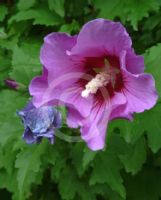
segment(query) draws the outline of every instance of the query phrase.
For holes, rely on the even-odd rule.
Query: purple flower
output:
[[[37,143],[41,142],[42,138],[44,137],[49,139],[52,144],[54,141],[54,132],[56,128],[60,128],[61,124],[61,114],[56,109],[51,106],[44,106],[39,108],[35,108],[35,106],[31,103],[33,102],[29,102],[25,108],[17,113],[21,118],[23,122],[25,129],[23,136],[23,139],[29,144],[33,143]]]
[[[86,141],[89,148],[96,150],[104,148],[105,144],[105,139],[108,122],[116,118],[123,118],[132,120],[134,112],[140,113],[153,107],[156,103],[158,97],[155,88],[155,83],[152,76],[144,73],[144,60],[142,56],[136,55],[132,47],[132,42],[124,27],[118,22],[114,22],[102,19],[96,19],[85,24],[77,36],[72,36],[62,33],[52,33],[45,37],[43,46],[41,50],[41,62],[44,66],[42,76],[34,78],[30,85],[30,93],[33,97],[34,105],[38,107],[47,104],[55,105],[60,104],[64,104],[68,107],[67,124],[74,128],[80,127],[81,137]]]

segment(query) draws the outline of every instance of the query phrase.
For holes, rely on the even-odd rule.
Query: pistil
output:
[[[88,83],[85,87],[86,88],[82,91],[81,96],[85,98],[86,98],[91,94],[89,93],[94,94],[98,91],[99,87],[100,88],[107,85],[110,81],[110,74],[109,74],[105,72],[100,72],[100,73],[95,76],[97,77],[95,77],[89,82]]]
[[[97,92],[99,88],[104,87],[109,83],[111,83],[113,88],[114,88],[115,84],[116,76],[119,72],[119,70],[117,68],[113,67],[110,66],[110,64],[106,58],[104,61],[105,65],[103,71],[99,72],[92,80],[87,83],[84,90],[82,91],[81,95],[84,99],[85,98],[89,97],[90,94],[96,94],[96,92]]]

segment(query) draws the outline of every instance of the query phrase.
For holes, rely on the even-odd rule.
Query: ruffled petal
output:
[[[30,93],[33,97],[33,102],[36,107],[39,107],[47,103],[52,102],[52,103],[58,99],[61,94],[61,92],[65,90],[66,88],[70,88],[73,84],[73,83],[77,82],[79,78],[83,76],[85,72],[85,67],[81,60],[73,56],[68,56],[67,51],[71,49],[75,43],[76,42],[76,38],[75,36],[73,37],[63,33],[52,33],[45,37],[44,41],[44,45],[42,46],[40,58],[42,63],[45,67],[44,68],[44,72],[42,76],[34,78],[31,82],[29,89]]]
[[[38,134],[46,132],[48,128],[50,128],[53,122],[55,115],[55,109],[53,107],[47,106],[43,106],[45,107],[40,107],[39,109],[35,109],[31,110],[30,111],[26,113],[25,118],[25,125],[30,128],[30,129],[34,134]]]
[[[83,117],[85,117],[89,116],[90,113],[92,108],[93,101],[93,97],[91,94],[88,98],[84,98],[81,96],[82,88],[78,86],[72,86],[74,87],[70,88],[63,92],[64,93],[60,96],[59,100],[63,102],[64,102],[65,105],[67,105],[67,107],[77,110]]]
[[[82,126],[83,122],[83,118],[84,119],[78,111],[74,109],[70,108],[68,108],[67,119],[67,125],[71,128],[79,128],[77,127]]]
[[[112,110],[110,117],[110,122],[112,120],[121,118],[126,119],[132,121],[133,119],[133,114],[126,109],[127,107],[127,103],[122,105],[121,105]]]
[[[44,43],[41,49],[40,57],[41,61],[42,64],[47,68],[48,72],[48,81],[49,83],[53,82],[53,80],[67,73],[76,72],[82,71],[82,64],[80,60],[73,57],[69,56],[67,52],[75,45],[76,41],[76,36],[70,36],[64,33],[51,33],[44,38]]]
[[[155,82],[152,76],[148,74],[142,74],[134,75],[130,73],[125,70],[122,70],[123,77],[124,81],[124,89],[122,90],[127,99],[127,105],[126,110],[127,114],[128,112],[132,113],[133,112],[137,112],[139,113],[145,111],[143,110],[148,110],[150,109],[156,104],[158,97],[157,93],[155,89]]]
[[[113,97],[113,98],[108,101],[101,104],[94,104],[96,105],[92,110],[89,117],[85,119],[82,120],[80,124],[81,126],[81,135],[83,139],[84,140],[85,140],[89,148],[95,151],[96,150],[103,149],[105,145],[105,141],[106,131],[108,124],[109,120],[110,122],[110,117],[113,110],[114,109],[118,108],[117,107],[126,103],[126,99],[124,95],[120,93],[116,93]]]
[[[53,123],[53,127],[58,128],[60,128],[62,124],[62,117],[61,113],[57,110],[55,110],[54,118]]]
[[[33,134],[29,128],[26,128],[24,134],[23,133],[23,138],[27,144],[31,144],[36,142],[36,139]]]
[[[136,55],[133,49],[127,51],[125,60],[126,66],[127,71],[128,71],[133,74],[139,74],[144,72],[144,67],[145,69],[144,62],[144,57],[139,55]]]
[[[98,150],[103,149],[105,145],[105,141],[106,131],[108,123],[110,112],[110,108],[108,109],[104,106],[106,105],[102,105],[99,109],[99,107],[93,110],[91,114],[92,115],[91,118],[95,115],[97,115],[94,121],[88,119],[85,121],[84,119],[84,123],[80,130],[81,131],[81,135],[82,139],[86,141],[87,145],[90,149],[94,151]]]
[[[118,56],[119,52],[123,51],[121,50],[126,50],[130,48],[132,43],[130,38],[124,27],[118,22],[114,22],[103,19],[96,19],[92,21],[91,21],[84,25],[79,34],[77,38],[77,42],[75,46],[73,47],[71,51],[71,55],[79,55],[87,57],[97,57],[107,55],[109,54]]]
[[[75,45],[76,41],[76,36],[70,36],[64,33],[51,33],[44,38],[44,43],[41,49],[40,57],[41,61],[42,64],[47,67],[48,70],[57,68],[57,64],[61,64],[61,67],[65,67],[66,66],[66,62],[69,61],[69,57],[66,52],[72,48]]]
[[[29,86],[29,91],[31,96],[33,96],[33,101],[32,99],[34,106],[36,106],[37,107],[41,105],[43,100],[43,96],[48,87],[48,72],[46,68],[44,66],[43,69],[43,74],[40,76],[34,78],[31,82]]]

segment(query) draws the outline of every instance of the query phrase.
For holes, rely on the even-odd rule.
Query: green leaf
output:
[[[119,129],[120,134],[124,139],[127,143],[131,143],[133,144],[143,135],[143,131],[141,127],[142,127],[142,123],[140,119],[140,118],[142,114],[137,114],[134,116],[134,120],[131,122],[127,120],[123,119],[118,119],[111,122],[109,128],[110,129],[114,130],[115,128]]]
[[[134,29],[137,30],[137,26],[139,21],[144,17],[148,17],[150,11],[155,11],[159,9],[159,5],[157,1],[158,0],[151,0],[147,1],[145,0],[135,1],[137,0],[125,1],[115,0],[111,1],[97,0],[92,1],[94,2],[95,7],[99,9],[100,10],[99,17],[107,18],[108,19],[113,19],[116,17],[120,17],[123,22],[128,21],[130,21]]]
[[[161,196],[161,192],[160,188],[161,184],[161,178],[160,180],[161,174],[161,170],[153,167],[153,166],[150,165],[145,167],[144,170],[135,176],[127,176],[125,179],[125,185],[127,189],[127,199],[134,200],[144,200],[142,199],[151,200],[159,200]]]
[[[37,175],[39,174],[40,177],[41,169],[40,171],[41,165],[41,158],[45,153],[45,152],[47,145],[46,141],[44,141],[44,142],[38,145],[34,145],[29,147],[25,149],[17,155],[15,166],[18,170],[17,178],[19,191],[19,199],[26,199],[24,195],[25,194],[30,192],[31,184],[37,180]]]
[[[6,6],[2,5],[0,5],[0,22],[4,20],[5,16],[8,14],[8,10]]]
[[[45,7],[38,7],[37,9],[33,9],[21,11],[17,13],[10,18],[9,23],[10,24],[14,21],[19,22],[21,21],[33,19],[34,20],[33,23],[35,25],[42,25],[51,26],[58,25],[62,23],[62,19],[57,15],[52,12],[51,12]]]
[[[72,161],[72,162],[76,169],[79,176],[80,178],[83,175],[88,168],[90,164],[94,159],[97,153],[92,151],[86,147],[84,149],[84,144],[82,143],[78,143],[74,145],[73,146],[71,150],[70,154]]]
[[[146,160],[146,148],[144,138],[142,138],[138,140],[134,145],[130,145],[130,146],[131,147],[127,148],[127,152],[123,155],[118,156],[124,165],[127,172],[127,173],[131,172],[133,175],[137,173],[139,171]]]
[[[66,165],[66,166],[63,170],[59,180],[59,191],[61,195],[62,199],[67,200],[75,199],[73,198],[77,195],[76,194],[80,196],[82,200],[96,200],[95,195],[90,186],[84,180],[84,182],[80,179],[78,178],[76,173],[72,166],[68,165]],[[68,179],[66,178],[63,177],[68,177]]]
[[[125,2],[128,4],[125,4],[126,8],[126,12],[128,13],[128,19],[131,23],[131,25],[135,28],[133,29],[137,30],[137,26],[139,21],[145,17],[148,17],[149,16],[149,12],[153,11],[157,11],[159,9],[159,5],[157,1],[158,0],[147,0],[149,1],[143,0],[138,1],[134,0],[131,0],[133,1],[129,1]]]
[[[32,5],[33,7],[36,2],[36,0],[26,0],[28,1],[24,0],[19,0],[18,5],[17,5],[19,10],[26,10],[32,7]]]
[[[100,0],[93,0],[93,3],[96,8],[99,9],[99,15],[97,16],[104,18],[110,19],[114,19],[116,16],[120,16],[120,15],[124,16],[125,15],[124,11],[123,6],[124,3],[119,0],[108,1]]]
[[[51,11],[53,10],[59,15],[62,17],[64,17],[65,11],[64,4],[64,0],[48,0],[49,8]]]
[[[76,167],[77,172],[79,176],[82,176],[84,172],[84,169],[82,165],[83,153],[83,145],[82,143],[79,143],[75,144],[71,150],[70,157],[71,155],[73,165]]]
[[[161,122],[161,111],[160,113],[161,108],[161,104],[159,102],[157,106],[156,106],[151,110],[144,113],[142,117],[142,127],[146,130],[148,138],[148,144],[149,146],[155,154],[161,147]]]
[[[60,29],[59,31],[62,32],[69,33],[70,34],[74,32],[75,33],[76,32],[77,33],[78,32],[80,28],[78,22],[74,20],[73,19],[72,23],[68,24],[63,24]]]
[[[0,97],[0,128],[0,146],[5,146],[9,140],[21,140],[21,136],[23,132],[23,126],[21,122],[21,121],[16,114],[16,110],[17,111],[23,107],[26,103],[27,101],[27,97],[23,96],[17,92],[16,91],[6,90],[1,90]],[[13,102],[14,100],[14,104]]]
[[[97,152],[91,150],[87,148],[85,148],[83,156],[83,160],[82,161],[83,163],[82,164],[84,169],[86,169],[89,165],[94,159],[97,153]]]
[[[123,120],[117,120],[113,122],[112,123],[112,127],[119,128],[121,136],[125,139],[126,142],[130,143],[135,144],[138,139],[145,133],[147,134],[148,138],[148,142],[149,146],[155,154],[161,147],[161,140],[159,139],[161,136],[161,112],[160,114],[161,105],[159,102],[155,107],[148,111],[146,111],[143,113],[135,115],[134,120],[135,121],[131,122]]]
[[[4,55],[4,54],[1,55],[0,53],[0,85],[4,86],[2,85],[4,85],[4,80],[8,78],[9,77],[8,73],[9,75],[9,71],[11,67],[11,62],[9,57],[5,56]],[[0,51],[2,51],[1,48]]]
[[[157,44],[157,45],[152,47],[148,49],[144,55],[145,57],[146,70],[147,72],[152,74],[153,75],[156,82],[156,87],[160,97],[161,95],[161,81],[160,77],[161,71],[161,44]]]
[[[62,172],[61,176],[59,180],[59,189],[62,199],[68,200],[73,199],[76,193],[78,185],[77,187],[77,179],[76,174],[73,169],[68,167],[67,165]],[[68,177],[68,179],[66,178],[64,177]]]
[[[90,181],[90,185],[93,185],[97,183],[107,183],[112,189],[113,190],[117,192],[121,197],[125,198],[125,189],[123,185],[123,180],[120,174],[121,165],[115,153],[109,151],[111,150],[109,149],[108,148],[107,152],[102,152],[98,155],[94,161],[94,166],[93,171],[91,175]]]
[[[15,46],[13,50],[12,62],[12,66],[13,68],[10,74],[10,77],[18,82],[28,85],[32,78],[39,73],[41,69],[40,64],[39,58],[40,44],[36,42],[35,43],[31,41],[32,42],[24,44],[21,47]]]

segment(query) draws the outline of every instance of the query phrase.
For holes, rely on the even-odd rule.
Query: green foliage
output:
[[[0,5],[0,22],[3,21],[8,12],[8,10],[6,6]]]
[[[19,10],[26,10],[32,7],[36,2],[36,0],[32,0],[28,1],[21,0],[19,1],[17,6]]]
[[[64,6],[64,0],[48,0],[49,8],[51,11],[53,10],[59,15],[62,17],[64,17],[65,13]]]
[[[40,46],[38,42],[35,42],[35,44],[33,40],[33,42],[24,43],[23,46],[20,47],[16,46],[13,47],[12,64],[13,69],[10,73],[10,77],[15,80],[21,83],[28,85],[30,81],[35,75],[39,73],[41,69],[39,59],[39,54]]]
[[[18,184],[18,189],[19,199],[27,199],[24,197],[24,193],[29,191],[32,183],[34,182],[39,183],[39,180],[42,175],[41,174],[41,158],[46,152],[47,143],[42,143],[42,144],[37,146],[33,146],[29,148],[26,148],[22,151],[16,156],[15,167],[16,168],[18,168],[17,178]],[[40,177],[37,177],[38,172]]]
[[[148,17],[150,11],[155,11],[159,9],[159,2],[158,4],[157,0],[148,0],[150,1],[142,0],[137,1],[135,0],[126,1],[124,0],[123,1],[117,0],[110,1],[98,0],[94,0],[95,7],[99,9],[99,12],[100,10],[99,16],[102,17],[109,19],[113,19],[116,17],[120,17],[121,20],[125,22],[126,21],[130,21],[131,24],[135,30],[137,30],[137,26],[139,21],[144,17]]]
[[[47,8],[43,7],[40,7],[37,9],[23,10],[19,12],[15,15],[10,18],[9,23],[12,23],[14,21],[18,22],[26,20],[33,19],[33,24],[36,25],[42,25],[51,26],[58,25],[62,23],[62,19],[54,13],[49,11]]]
[[[56,137],[56,141],[54,145],[49,145],[48,141],[44,140],[40,145],[28,145],[21,139],[24,129],[22,124],[15,112],[19,110],[29,101],[28,86],[32,78],[41,73],[41,66],[39,58],[40,49],[43,42],[43,37],[47,34],[55,31],[66,32],[70,34],[77,34],[84,23],[92,19],[99,17],[120,21],[124,24],[133,40],[133,44],[137,52],[141,53],[145,56],[146,71],[154,76],[159,97],[161,96],[161,81],[160,77],[161,71],[161,0],[142,0],[138,1],[132,0],[126,1],[115,0],[111,1],[101,0],[15,0],[0,4],[0,119],[0,198],[7,200],[50,200],[54,199],[59,200],[157,200],[161,197],[161,137],[161,103],[159,98],[157,105],[152,109],[141,114],[135,114],[134,121],[130,122],[122,119],[111,122],[109,126],[107,140],[107,145],[105,150],[97,152],[93,152],[88,149],[83,142],[77,143],[68,143]],[[17,91],[7,88],[3,81],[8,78],[14,79],[21,85],[22,89]],[[70,131],[64,123],[62,131],[68,135],[79,134],[74,130]],[[63,121],[66,115],[66,109],[60,108],[63,113]]]
[[[160,80],[161,66],[161,44],[157,44],[157,45],[152,47],[148,49],[147,50],[145,54],[145,63],[147,67],[146,71],[149,73],[151,73],[154,77],[156,81],[156,84],[157,90],[160,96],[161,96],[161,84]]]

